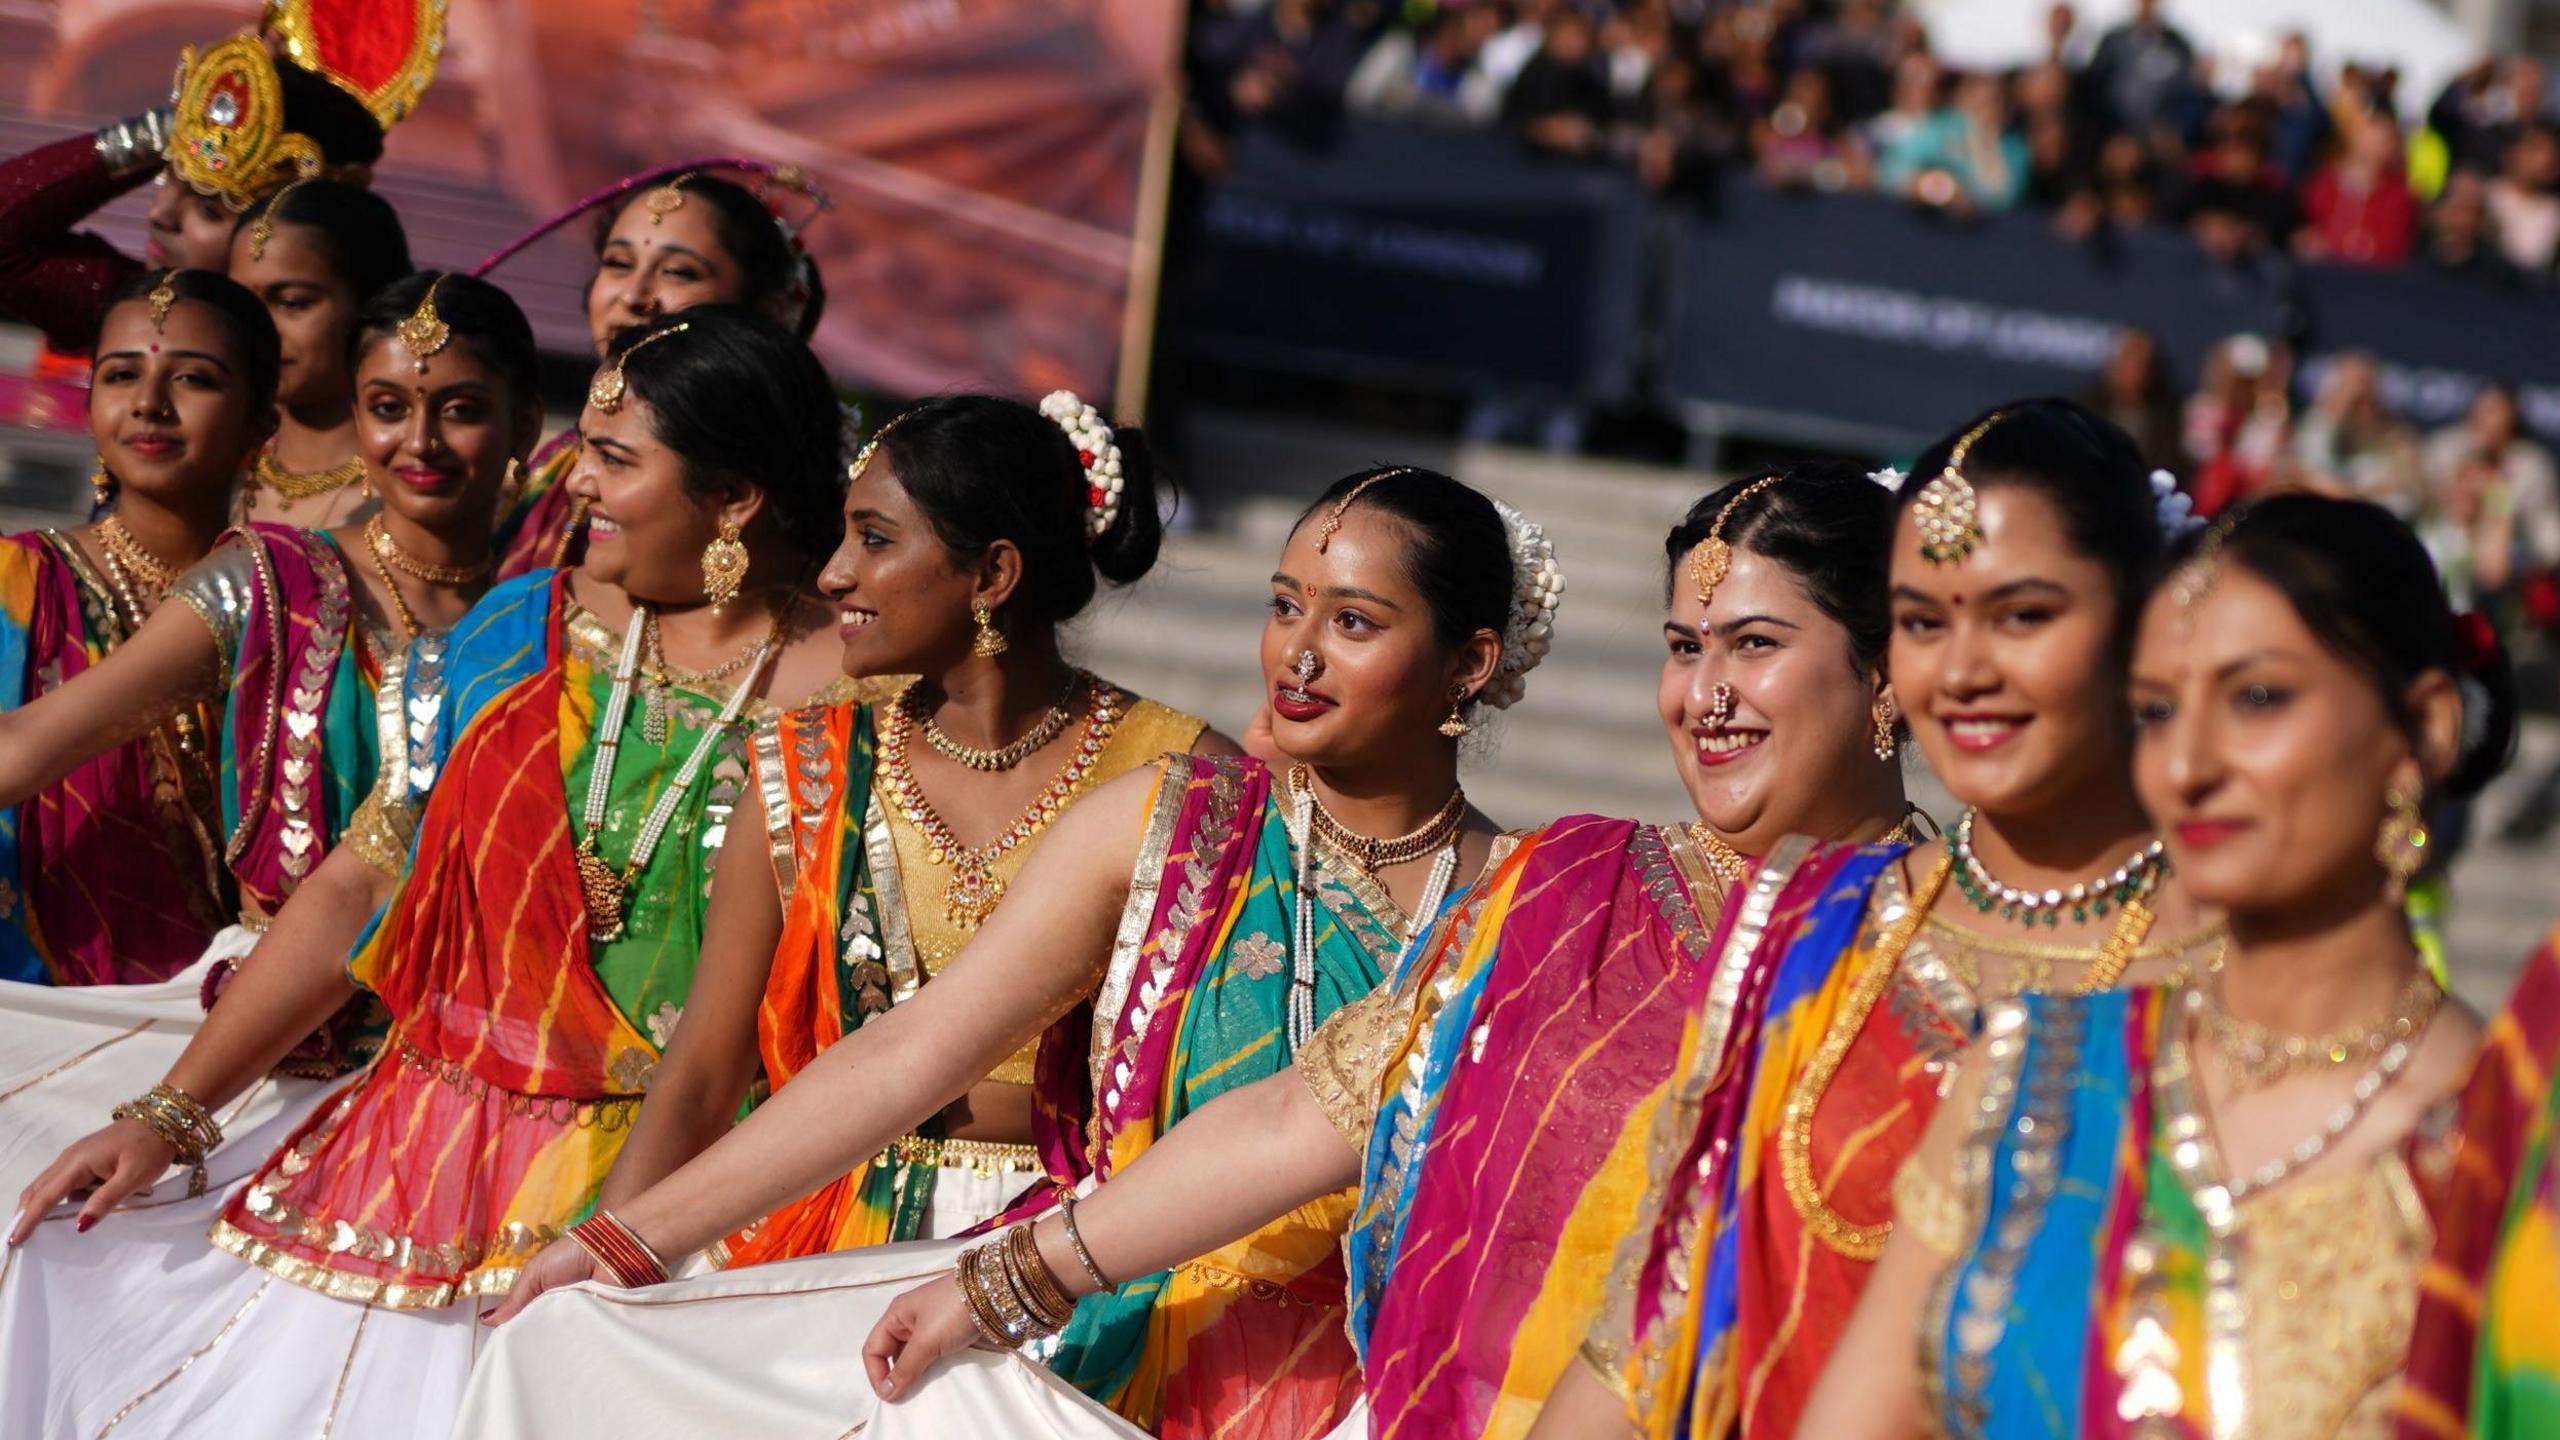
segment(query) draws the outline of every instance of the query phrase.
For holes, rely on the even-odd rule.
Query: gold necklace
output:
[[[2125,903],[2105,936],[2094,945],[2044,944],[2015,940],[1998,940],[1930,915],[1922,922],[1931,933],[1952,942],[1946,958],[1950,971],[1979,999],[2002,999],[2052,990],[2056,963],[2082,964],[2086,967],[2069,991],[2084,997],[2113,988],[2134,962],[2178,956],[2224,933],[2219,924],[2157,945],[2141,944],[2157,917],[2138,902]],[[2011,975],[1998,992],[1986,995],[1978,954],[1995,954],[2016,962]]]
[[[2229,1010],[2221,986],[2221,955],[2216,956],[2206,981],[2195,988],[2201,998],[2195,1009],[2211,1036],[2218,1059],[2240,1094],[2262,1089],[2298,1074],[2374,1061],[2397,1043],[2412,1041],[2427,1028],[2439,1006],[2444,993],[2422,966],[2413,974],[2382,1021],[2367,1026],[2347,1026],[2325,1035],[2290,1035],[2236,1016]]]
[[[359,456],[322,470],[307,472],[293,472],[276,460],[271,443],[258,454],[253,466],[254,476],[260,486],[274,493],[283,506],[333,493],[360,481],[365,473],[364,461]]]
[[[890,708],[892,719],[878,741],[880,782],[901,815],[926,841],[930,863],[950,869],[944,900],[946,918],[958,929],[972,932],[998,904],[1006,887],[996,868],[1003,856],[1041,833],[1086,782],[1121,717],[1116,694],[1104,681],[1086,676],[1088,693],[1083,734],[1070,758],[1029,807],[984,846],[965,847],[927,799],[910,766],[910,741],[916,727],[908,696],[921,681],[911,682]]]
[[[1286,775],[1287,788],[1293,799],[1303,795],[1311,802],[1310,823],[1316,837],[1349,859],[1374,881],[1379,869],[1415,860],[1446,847],[1461,829],[1466,805],[1464,787],[1456,787],[1436,813],[1415,829],[1394,837],[1370,837],[1349,829],[1333,816],[1311,786],[1311,767],[1297,763]]]
[[[485,555],[478,561],[465,565],[444,565],[418,559],[401,548],[389,533],[381,514],[378,512],[367,520],[363,534],[378,555],[405,573],[432,584],[451,587],[469,584],[487,578],[494,568],[494,558]]]
[[[1691,821],[1686,828],[1691,839],[1701,852],[1709,868],[1726,884],[1741,884],[1750,874],[1749,861],[1701,821]]]
[[[1068,704],[1076,689],[1091,678],[1071,671],[1064,692],[1036,725],[1016,740],[1000,748],[977,748],[952,739],[922,707],[920,691],[910,687],[902,702],[913,707],[912,713],[927,744],[938,753],[967,768],[983,772],[1007,772],[1054,740],[1076,716]]]
[[[709,670],[690,670],[673,664],[665,658],[655,612],[646,612],[641,673],[648,682],[644,693],[643,736],[650,744],[665,744],[669,723],[668,692],[679,686],[705,692],[781,642],[787,601],[775,608],[769,630],[762,640]]]
[[[414,641],[421,633],[421,626],[386,564],[381,545],[369,542],[366,548],[367,556],[384,589],[407,638]],[[369,524],[366,537],[371,541],[374,532]]]
[[[127,572],[145,589],[155,595],[163,594],[179,579],[179,570],[156,556],[133,537],[116,516],[110,514],[99,519],[93,527],[93,534],[99,539],[102,551]]]

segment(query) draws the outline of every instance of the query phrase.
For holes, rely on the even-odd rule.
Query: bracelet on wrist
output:
[[[1076,1300],[1067,1294],[1040,1251],[1034,1227],[1027,1223],[1014,1225],[1005,1235],[1008,1268],[1035,1318],[1051,1333],[1063,1330],[1073,1318]]]
[[[1061,1187],[1061,1211],[1065,1237],[1080,1267],[1095,1286],[1098,1292],[1109,1292],[1118,1288],[1105,1275],[1096,1263],[1081,1236],[1075,1217],[1076,1195],[1071,1187]]]
[[[638,1235],[607,1210],[599,1207],[588,1219],[571,1228],[568,1235],[620,1288],[638,1288],[668,1282],[669,1276],[665,1265]]]
[[[163,1081],[135,1099],[116,1106],[109,1114],[112,1121],[134,1120],[144,1124],[172,1149],[174,1162],[190,1168],[188,1197],[201,1196],[207,1190],[206,1159],[222,1142],[222,1129],[207,1107],[182,1090]]]

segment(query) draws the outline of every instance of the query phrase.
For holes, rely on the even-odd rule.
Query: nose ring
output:
[[[1312,648],[1301,651],[1294,664],[1293,672],[1302,686],[1312,681],[1318,671],[1319,660]]]
[[[1710,706],[1706,719],[1710,728],[1721,729],[1729,725],[1734,716],[1738,697],[1730,683],[1718,682],[1711,691]]]

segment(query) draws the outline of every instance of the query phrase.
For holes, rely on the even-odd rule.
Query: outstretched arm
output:
[[[366,921],[388,896],[393,880],[342,844],[300,885],[165,1079],[212,1110],[237,1097],[339,1008],[356,989],[346,972],[346,956]],[[173,1157],[169,1146],[139,1120],[117,1121],[75,1143],[24,1191],[8,1243],[19,1244],[45,1212],[64,1199],[87,1190],[80,1230],[159,1177]]]
[[[1320,1105],[1301,1072],[1293,1068],[1220,1096],[1171,1129],[1123,1172],[1076,1205],[1077,1230],[1106,1278],[1122,1281],[1166,1269],[1240,1239],[1293,1209],[1360,1180],[1360,1156]],[[900,1296],[863,1346],[864,1361],[876,1392],[894,1398],[943,1356],[973,1344],[978,1338],[956,1281],[948,1276]],[[1052,1217],[1034,1230],[1048,1268],[1071,1297],[1094,1293],[1097,1288],[1066,1238],[1063,1219]]]
[[[140,629],[97,664],[19,708],[0,713],[0,806],[19,805],[93,758],[153,730],[196,701],[215,697],[223,658],[205,621],[186,604],[173,601],[162,604]]]
[[[909,998],[829,1048],[749,1118],[666,1179],[614,1209],[617,1217],[663,1258],[687,1255],[847,1171],[916,1123],[942,1109],[1088,994],[1109,954],[1136,856],[1140,822],[1159,775],[1151,768],[1112,780],[1069,808],[1034,849],[1007,897],[942,973]],[[561,1241],[525,1269],[493,1323],[509,1318],[544,1289],[587,1277],[585,1258],[573,1243]]]
[[[702,951],[679,1024],[653,1078],[645,1104],[601,1191],[600,1204],[618,1209],[712,1145],[730,1128],[758,1069],[758,1013],[783,925],[783,912],[768,852],[760,798],[752,792],[731,812],[705,920]]]

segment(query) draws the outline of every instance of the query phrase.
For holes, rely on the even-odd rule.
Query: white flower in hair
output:
[[[1886,466],[1870,472],[1867,478],[1889,492],[1898,492],[1899,487],[1906,477],[1906,472],[1890,466]]]
[[[1509,539],[1516,586],[1503,637],[1502,653],[1496,674],[1475,697],[1491,709],[1508,709],[1525,695],[1525,675],[1545,659],[1553,641],[1554,623],[1566,582],[1543,528],[1498,499],[1494,503]]]
[[[1114,430],[1100,412],[1066,389],[1049,392],[1039,403],[1040,413],[1062,428],[1078,452],[1088,486],[1087,538],[1091,541],[1106,533],[1117,518],[1125,486],[1121,451],[1114,441]]]
[[[2157,521],[2164,536],[2173,540],[2206,523],[2194,514],[2192,498],[2178,488],[2175,477],[2165,469],[2154,469],[2148,477],[2153,492]]]

